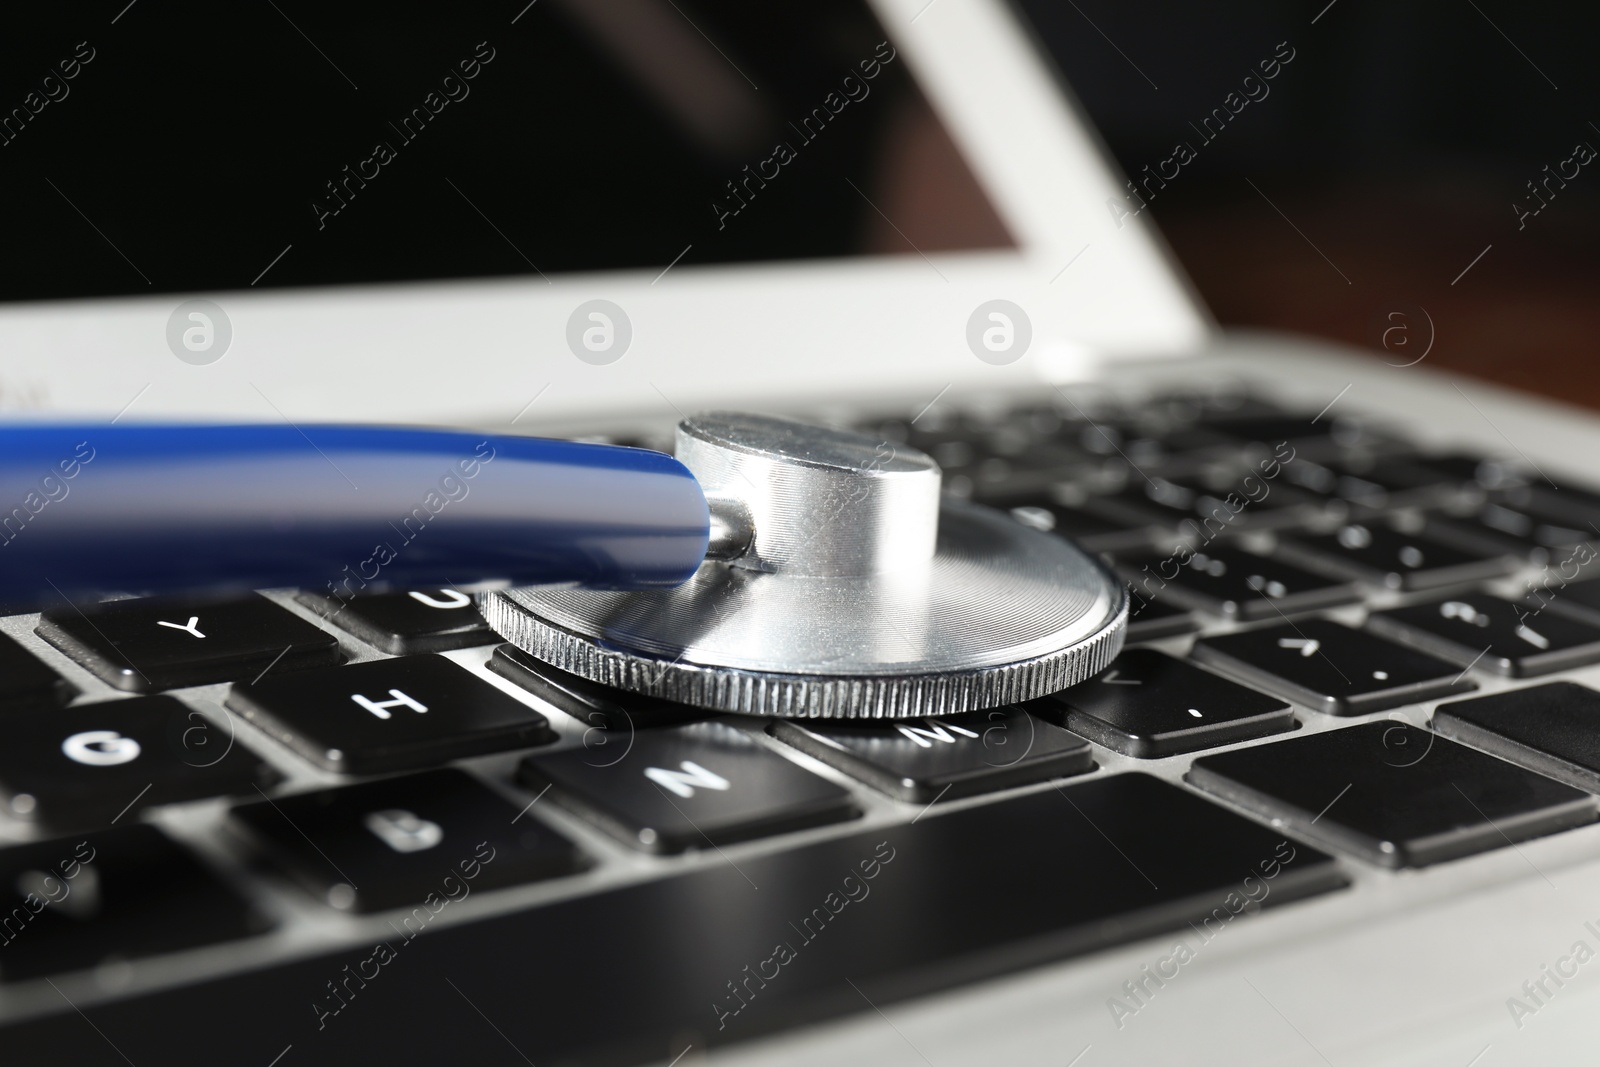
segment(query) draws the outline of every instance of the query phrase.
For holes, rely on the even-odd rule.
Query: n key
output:
[[[679,852],[691,847],[716,846],[845,819],[858,814],[849,792],[785,759],[735,728],[717,721],[638,731],[621,757],[613,756],[611,744],[601,752],[590,746],[526,758],[519,767],[519,781],[533,791],[551,790],[551,800],[633,846],[656,852]]]
[[[1370,631],[1464,665],[1474,665],[1504,676],[1532,677],[1600,660],[1600,628],[1488,594],[1473,593],[1442,601],[1408,606],[1372,614],[1365,624]]]

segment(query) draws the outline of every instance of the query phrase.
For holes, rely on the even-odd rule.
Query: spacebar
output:
[[[953,811],[930,809],[913,823],[873,829],[781,852],[741,856],[692,872],[504,916],[389,939],[393,955],[380,968],[363,948],[88,1009],[101,1037],[73,1011],[0,1032],[0,1042],[18,1062],[100,1063],[111,1040],[133,1063],[263,1063],[291,1043],[294,1064],[415,1062],[498,1063],[630,1063],[671,1059],[691,1044],[701,1049],[914,996],[1181,926],[1250,921],[1246,912],[1343,885],[1332,858],[1155,778],[1131,772]],[[342,998],[329,996],[329,982],[346,981]],[[345,978],[359,969],[372,977],[360,986]]]

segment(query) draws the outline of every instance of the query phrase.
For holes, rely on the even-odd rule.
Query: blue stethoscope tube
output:
[[[607,589],[663,588],[684,582],[705,557],[709,523],[706,498],[688,470],[668,455],[637,449],[521,437],[382,427],[258,425],[185,426],[48,424],[0,427],[0,606],[9,607],[110,593],[230,592],[255,588],[296,587],[348,598],[356,592],[501,581],[522,584],[568,583]]]

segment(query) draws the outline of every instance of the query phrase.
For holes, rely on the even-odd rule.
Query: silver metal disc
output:
[[[820,718],[907,718],[948,714],[1034,699],[1090,678],[1108,665],[1122,647],[1128,608],[1125,587],[1099,563],[1062,538],[1025,527],[1000,512],[952,499],[941,504],[935,557],[925,565],[869,575],[821,576],[759,571],[707,561],[687,584],[674,589],[626,593],[547,587],[515,589],[480,596],[480,606],[490,626],[523,651],[569,672],[607,685],[701,707],[754,715]]]

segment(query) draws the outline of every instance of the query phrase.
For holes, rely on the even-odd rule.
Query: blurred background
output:
[[[0,193],[9,205],[0,301],[491,276],[1003,247],[1013,242],[893,49],[871,14],[852,0],[773,0],[756,10],[732,0],[552,0],[445,9],[416,0],[220,10],[193,0],[155,5],[92,0],[16,12],[0,48]],[[1279,327],[1360,345],[1393,364],[1416,360],[1599,409],[1600,168],[1585,161],[1600,143],[1594,48],[1600,7],[1504,0],[1302,0],[1014,0],[1130,178],[1200,294],[1222,324]],[[872,70],[846,120],[815,137],[794,126],[866,60]],[[776,139],[792,140],[800,157],[769,183],[752,178]],[[761,210],[735,211],[754,188]],[[386,144],[399,160],[373,162]]]
[[[1185,141],[1196,155],[1146,203],[1194,284],[1221,323],[1291,329],[1364,346],[1393,364],[1419,357],[1431,318],[1436,336],[1427,364],[1600,409],[1600,166],[1579,164],[1575,147],[1600,148],[1600,103],[1594,54],[1600,9],[1591,5],[1494,0],[1339,0],[1289,4],[1262,0],[1019,0],[1022,8],[1129,177],[1155,170]],[[1295,54],[1261,89],[1259,63],[1273,58],[1281,41]],[[1196,130],[1214,109],[1227,107],[1227,120]]]

